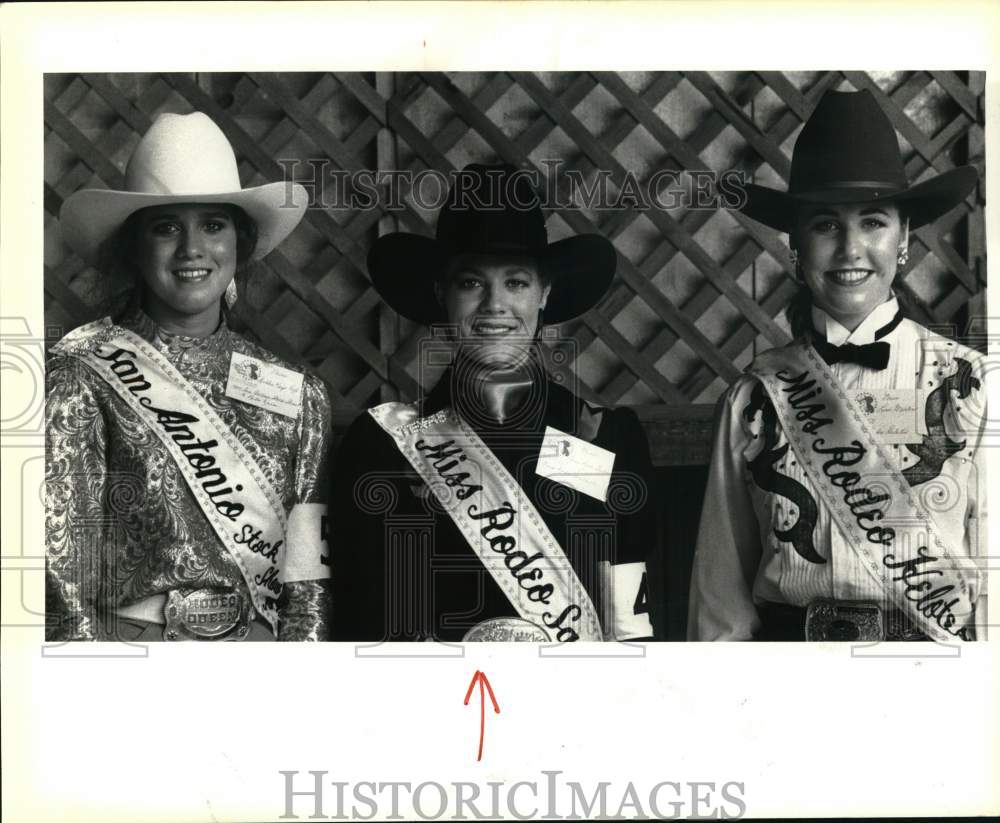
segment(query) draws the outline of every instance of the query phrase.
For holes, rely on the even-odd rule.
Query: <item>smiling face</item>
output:
[[[536,260],[527,257],[491,255],[463,255],[452,260],[444,282],[435,285],[439,302],[443,305],[449,323],[456,325],[463,354],[483,363],[499,367],[512,367],[523,361],[535,336],[538,324],[539,310],[544,308],[551,288],[539,275]]]
[[[897,255],[907,246],[908,229],[894,204],[806,205],[799,218],[791,244],[798,252],[801,271],[814,303],[847,328],[853,330],[879,305],[889,299],[897,268]]]
[[[227,206],[216,204],[172,204],[145,209],[139,214],[135,247],[135,264],[145,287],[143,308],[152,319],[169,330],[199,336],[210,334],[218,325],[221,307],[220,300],[237,269],[237,235],[233,213]]]

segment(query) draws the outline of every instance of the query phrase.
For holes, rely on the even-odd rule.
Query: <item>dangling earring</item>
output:
[[[238,295],[235,277],[228,283],[224,294],[224,298],[227,308],[231,309],[237,300]]]
[[[897,261],[898,267],[902,267],[906,265],[908,261],[909,257],[908,252],[908,247],[903,247],[898,250]]]
[[[792,247],[789,251],[789,260],[793,268],[795,281],[801,283],[805,281],[801,271],[798,250]]]

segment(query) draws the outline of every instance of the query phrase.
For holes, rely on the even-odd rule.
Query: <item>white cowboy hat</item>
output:
[[[299,184],[278,182],[247,189],[241,188],[234,151],[221,129],[204,113],[195,112],[190,114],[160,114],[138,143],[126,168],[124,190],[89,189],[78,191],[66,199],[60,211],[60,227],[65,242],[88,263],[96,262],[101,243],[113,234],[131,214],[143,208],[174,203],[230,203],[243,209],[257,223],[258,237],[253,259],[261,259],[287,237],[304,216],[308,198],[306,190]]]

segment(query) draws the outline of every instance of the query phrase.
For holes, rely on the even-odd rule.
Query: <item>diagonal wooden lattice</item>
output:
[[[435,214],[408,191],[390,208],[392,182],[384,172],[449,174],[467,163],[502,160],[536,172],[552,196],[549,206],[550,239],[593,231],[611,238],[619,252],[617,284],[599,306],[548,339],[549,368],[593,403],[635,405],[651,425],[659,462],[687,462],[703,456],[708,406],[758,351],[789,339],[784,310],[795,291],[784,238],[715,203],[681,202],[670,208],[646,207],[628,194],[633,183],[645,188],[667,169],[686,186],[700,173],[738,170],[767,185],[784,186],[795,135],[824,90],[870,88],[900,135],[908,175],[912,181],[970,162],[983,167],[984,77],[974,72],[828,72],[505,73],[49,75],[45,83],[46,326],[68,328],[93,317],[92,286],[99,278],[58,241],[58,212],[64,198],[81,187],[122,185],[124,162],[158,112],[203,110],[221,126],[237,152],[244,186],[292,178],[308,186],[315,200],[300,228],[258,268],[253,291],[238,303],[239,317],[269,347],[286,357],[309,362],[329,384],[338,420],[343,421],[380,398],[414,397],[433,377],[423,354],[427,331],[398,318],[370,287],[364,263],[368,247],[380,231],[400,229],[431,235]],[[946,218],[912,233],[905,287],[928,325],[963,323],[982,299],[986,279],[982,186]],[[620,208],[597,208],[582,195],[603,177]],[[363,193],[357,173],[370,175],[367,208],[353,208],[341,197]]]

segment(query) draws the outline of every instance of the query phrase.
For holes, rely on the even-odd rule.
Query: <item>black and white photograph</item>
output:
[[[52,344],[46,370],[46,631],[48,640],[620,641],[625,640],[975,640],[985,633],[982,429],[985,425],[984,332],[983,73],[974,71],[317,73],[46,75],[46,328],[73,329]]]
[[[997,571],[988,531],[997,428],[986,409],[997,335],[987,298],[989,144],[999,17],[969,2],[940,54],[919,49],[937,38],[933,12],[900,21],[899,53],[835,55],[837,37],[868,44],[891,41],[874,7],[839,18],[803,4],[776,25],[780,47],[739,3],[740,29],[687,3],[345,4],[226,11],[225,4],[130,4],[119,19],[95,5],[63,18],[3,12],[5,49],[23,32],[4,69],[4,126],[3,394],[5,663],[5,716],[17,704],[22,762],[5,738],[5,806],[16,819],[678,819],[998,813],[994,616],[988,606]],[[694,42],[708,31],[730,38],[713,61]],[[44,769],[60,776],[57,794],[34,793]],[[185,32],[220,51],[206,56],[185,41]],[[830,797],[830,775],[854,791]]]

